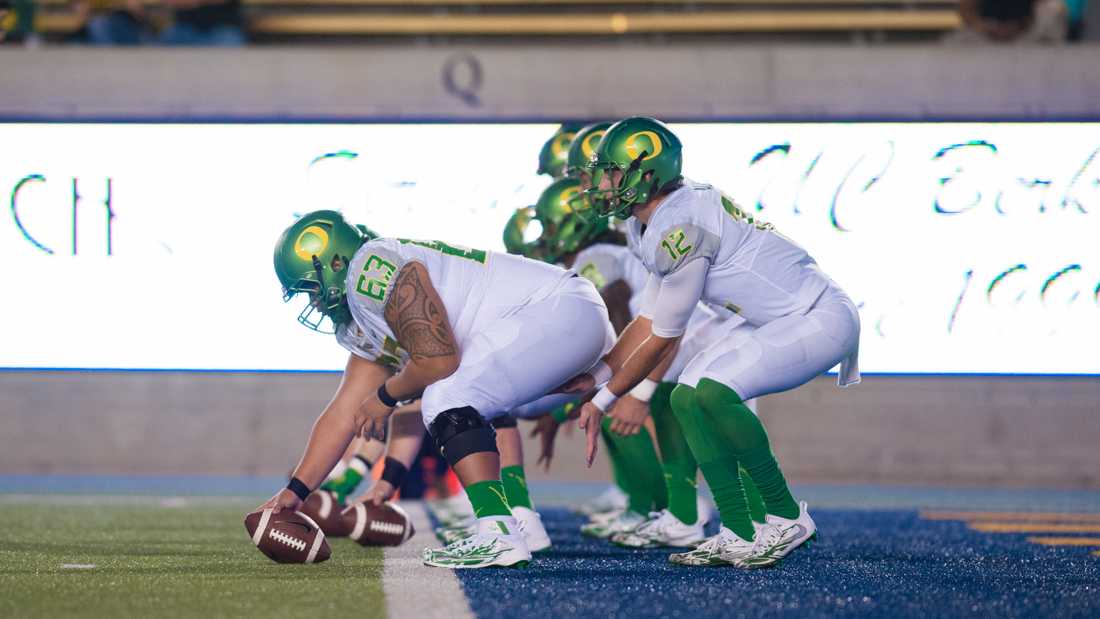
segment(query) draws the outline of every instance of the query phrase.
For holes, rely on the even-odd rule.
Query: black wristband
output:
[[[291,490],[300,500],[305,501],[312,491],[300,480],[296,477],[293,477],[287,485],[287,489]]]
[[[395,407],[399,404],[398,400],[391,396],[386,389],[384,381],[379,387],[377,391],[377,397],[384,405],[391,408]]]
[[[407,468],[399,461],[388,456],[385,461],[381,479],[390,483],[395,488],[400,488],[407,473]]]

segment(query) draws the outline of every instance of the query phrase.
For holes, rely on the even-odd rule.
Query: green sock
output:
[[[698,465],[672,408],[671,395],[676,383],[661,383],[657,388],[650,402],[651,413],[657,432],[657,438],[660,448],[668,501],[668,510],[682,522],[693,525],[698,519],[697,496],[697,485]]]
[[[761,524],[765,523],[766,512],[766,508],[759,490],[743,466],[739,469],[739,474],[746,498],[750,515],[753,521]]]
[[[661,509],[668,502],[664,487],[663,473],[650,434],[644,430],[633,436],[622,436],[610,431],[611,419],[605,416],[601,430],[608,448],[608,458],[617,463],[621,476],[621,486],[628,496],[628,509],[644,515],[653,509]]]
[[[530,498],[525,477],[524,467],[521,465],[502,467],[501,476],[504,490],[509,506],[513,508],[518,507],[524,507],[529,509],[533,509],[533,505]]]
[[[740,468],[737,458],[729,453],[711,427],[706,415],[699,405],[696,389],[680,384],[673,390],[671,402],[686,439],[712,492],[723,525],[745,540],[753,540],[755,533],[739,472]]]
[[[475,516],[479,518],[491,516],[510,516],[511,512],[507,503],[503,483],[499,480],[488,480],[471,484],[465,488],[468,497],[474,509]]]
[[[729,447],[758,489],[768,513],[787,518],[797,518],[800,510],[789,490],[785,479],[771,451],[767,433],[757,417],[743,402],[736,392],[722,384],[710,379],[702,379],[698,385],[697,400],[700,409],[704,411],[709,425],[714,431]]]

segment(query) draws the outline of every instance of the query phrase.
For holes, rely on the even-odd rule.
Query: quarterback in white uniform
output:
[[[355,321],[355,347],[368,353],[351,355],[338,393],[318,419],[290,484],[264,505],[278,509],[293,508],[321,483],[355,434],[378,435],[399,401],[420,397],[423,422],[462,483],[478,518],[478,533],[441,549],[426,550],[423,558],[426,565],[456,568],[522,565],[531,559],[505,498],[495,437],[488,420],[548,393],[595,364],[614,342],[603,301],[590,283],[563,269],[518,257],[457,247],[438,242],[367,238],[334,211],[319,211],[305,215],[286,230],[276,246],[275,265],[287,299],[305,292],[311,301],[299,320],[316,328],[326,316],[338,325]],[[566,348],[556,345],[567,331],[577,344]]]
[[[619,509],[590,515],[592,521],[582,527],[582,533],[628,547],[691,546],[703,540],[703,525],[709,516],[709,506],[699,511],[697,485],[698,468],[669,402],[677,378],[687,362],[713,340],[723,338],[745,320],[724,309],[713,310],[699,302],[675,355],[668,355],[647,378],[619,402],[610,417],[605,418],[600,432],[606,443],[614,479],[626,496],[626,505]],[[582,169],[609,123],[586,126],[578,132],[568,154],[567,178],[556,181],[541,194],[532,214],[542,225],[542,234],[536,246],[540,255],[574,269],[598,286],[618,332],[641,310],[642,293],[649,276],[643,263],[624,245],[626,239],[602,218],[586,218],[577,213],[588,207],[581,191],[587,179]],[[743,476],[754,519],[764,520],[763,505],[748,476]],[[544,453],[558,427],[556,422],[543,418],[536,429],[544,438]],[[654,446],[654,437],[660,448],[660,458]]]
[[[626,219],[629,242],[649,272],[640,312],[605,359],[614,376],[582,410],[581,419],[589,438],[589,460],[595,453],[596,424],[617,399],[638,385],[680,339],[699,301],[728,308],[743,317],[749,327],[714,341],[688,361],[671,396],[674,411],[715,498],[723,524],[720,533],[694,551],[671,556],[672,562],[690,565],[730,564],[741,567],[771,566],[817,532],[804,504],[796,503],[775,460],[764,427],[744,403],[748,399],[797,387],[840,363],[840,384],[858,383],[859,316],[853,302],[820,269],[806,251],[765,224],[755,220],[715,188],[682,179],[680,140],[661,122],[641,117],[622,120],[608,129],[590,163],[595,187],[588,191],[596,212]],[[759,489],[767,509],[766,524],[757,528],[751,520],[739,474],[743,468]]]

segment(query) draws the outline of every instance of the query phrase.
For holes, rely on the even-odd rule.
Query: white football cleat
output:
[[[783,518],[770,514],[766,515],[766,522],[757,532],[754,553],[745,561],[749,567],[766,567],[773,566],[798,547],[809,542],[817,537],[816,525],[808,513],[806,501],[801,501],[799,505],[799,516],[794,519]]]
[[[705,537],[702,521],[687,525],[666,509],[659,512],[652,512],[647,520],[636,527],[633,531],[622,533],[617,533],[611,536],[612,543],[621,546],[631,548],[684,547],[694,547],[704,541]]]
[[[424,549],[422,557],[423,564],[430,566],[457,569],[470,569],[490,567],[526,567],[531,559],[531,554],[525,543],[515,518],[511,517],[490,517],[479,519],[477,533],[467,538],[437,549]]]
[[[612,485],[598,496],[578,506],[576,510],[577,512],[587,516],[616,511],[621,511],[627,508],[628,501],[628,497],[618,486]]]
[[[694,566],[712,566],[731,565],[737,567],[745,567],[743,563],[744,559],[753,553],[754,542],[742,539],[726,527],[722,526],[717,534],[708,539],[691,551],[680,553],[675,553],[669,556],[669,561],[677,565]]]
[[[463,524],[445,527],[437,527],[434,531],[437,539],[445,545],[447,545],[467,538],[477,533],[477,522],[470,524]]]
[[[588,516],[589,523],[593,523],[605,525],[617,518],[626,510],[624,509],[610,511],[592,514]]]
[[[475,518],[474,511],[465,492],[461,492],[443,499],[427,502],[426,506],[442,527],[450,527],[462,525],[468,526],[474,524]]]
[[[618,533],[624,533],[632,531],[639,525],[645,522],[646,518],[637,512],[627,510],[622,512],[617,516],[606,523],[600,522],[591,522],[581,526],[581,533],[586,536],[601,539],[607,539]]]
[[[535,511],[525,507],[513,507],[512,513],[518,523],[519,528],[530,552],[535,553],[547,550],[553,545],[541,520],[540,514]]]

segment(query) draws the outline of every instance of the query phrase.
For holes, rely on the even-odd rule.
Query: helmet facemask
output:
[[[624,220],[630,218],[634,206],[646,203],[659,190],[659,182],[652,170],[642,170],[641,165],[648,153],[644,151],[628,165],[625,171],[617,162],[601,160],[595,155],[589,165],[591,176],[591,187],[585,193],[597,216],[602,217],[612,216]],[[615,183],[615,176],[619,176],[619,180]],[[619,171],[619,175],[613,173]]]
[[[334,333],[339,325],[351,321],[352,317],[346,303],[346,293],[342,285],[344,280],[340,273],[346,270],[349,261],[346,257],[334,256],[329,267],[331,281],[326,282],[325,269],[318,256],[314,255],[312,261],[314,269],[312,278],[307,277],[299,280],[291,288],[284,290],[283,301],[288,302],[298,293],[305,293],[309,300],[298,317],[298,322],[310,329],[321,333],[330,334]]]

